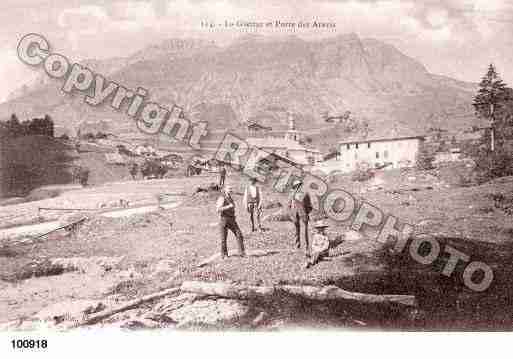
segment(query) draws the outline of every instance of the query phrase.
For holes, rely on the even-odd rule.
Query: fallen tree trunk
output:
[[[178,293],[180,291],[180,287],[176,287],[168,289],[162,291],[145,296],[141,298],[130,301],[129,302],[109,310],[100,313],[94,316],[92,316],[77,324],[77,326],[90,325],[95,324],[101,321],[106,319],[115,314],[135,308],[142,304],[171,295]]]
[[[261,297],[265,297],[273,295],[275,290],[274,287],[252,286],[246,286],[234,285],[221,282],[211,282],[189,281],[182,282],[181,291],[227,298],[244,300],[249,299],[253,299]]]
[[[315,286],[292,286],[286,285],[278,287],[278,288],[290,294],[297,295],[312,300],[317,300],[321,301],[330,300],[346,300],[369,304],[398,304],[406,306],[416,306],[415,296],[411,295],[371,294],[347,291],[335,286],[313,287]]]
[[[235,299],[253,299],[269,297],[274,295],[279,292],[297,296],[310,300],[322,301],[333,300],[346,300],[369,304],[397,304],[407,306],[416,306],[416,301],[414,295],[390,295],[386,294],[380,295],[354,292],[350,292],[334,286],[317,287],[313,286],[294,286],[290,285],[276,286],[245,286],[229,284],[219,282],[207,283],[209,282],[187,281],[182,283],[181,290],[185,292],[189,292]]]

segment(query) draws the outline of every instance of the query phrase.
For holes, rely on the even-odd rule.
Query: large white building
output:
[[[373,168],[385,166],[389,168],[411,167],[415,165],[421,143],[425,138],[421,136],[411,136],[407,137],[379,138],[369,139],[351,140],[339,142],[338,147],[337,159],[340,163],[339,169],[345,172],[355,171],[360,166]]]

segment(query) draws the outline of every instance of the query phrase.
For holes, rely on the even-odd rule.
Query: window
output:
[[[355,146],[356,149],[358,149],[359,145],[358,147],[358,142]]]
[[[376,159],[379,159],[379,152],[376,152]]]
[[[388,158],[388,152],[386,149],[384,152],[384,158]]]
[[[347,144],[347,148],[349,151],[350,147],[350,144]]]
[[[371,143],[369,141],[368,146],[368,148],[371,148]]]

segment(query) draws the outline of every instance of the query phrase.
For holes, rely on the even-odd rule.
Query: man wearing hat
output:
[[[221,188],[224,186],[227,172],[224,164],[221,164],[221,166],[219,170],[219,187]]]
[[[307,257],[310,256],[309,236],[308,231],[309,215],[312,210],[312,206],[310,197],[308,193],[299,193],[302,183],[301,181],[295,180],[292,185],[292,190],[289,199],[289,206],[290,214],[296,230],[296,247],[301,249],[301,223],[303,223],[305,243],[305,252]]]
[[[261,218],[260,220],[262,209],[262,196],[260,188],[257,184],[257,178],[250,178],[250,184],[245,188],[243,200],[244,205],[250,215],[251,226],[252,228],[252,232],[255,232],[255,216],[257,217],[258,227],[262,232]]]
[[[245,258],[245,252],[242,232],[241,231],[236,221],[235,214],[235,203],[231,196],[232,190],[231,186],[225,185],[222,191],[222,196],[220,196],[216,204],[216,209],[220,216],[219,226],[221,243],[221,258],[224,259],[228,257],[227,244],[227,239],[228,229],[236,236],[240,256]]]
[[[330,243],[328,235],[326,234],[326,230],[329,226],[326,220],[320,220],[314,223],[314,229],[316,233],[312,236],[311,251],[311,255],[307,262],[305,266],[307,268],[316,264],[323,258],[329,254]]]

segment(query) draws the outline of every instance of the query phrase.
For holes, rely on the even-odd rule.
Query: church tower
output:
[[[300,142],[299,141],[301,140],[301,136],[300,132],[296,129],[295,120],[291,112],[288,112],[288,129],[284,138]]]

